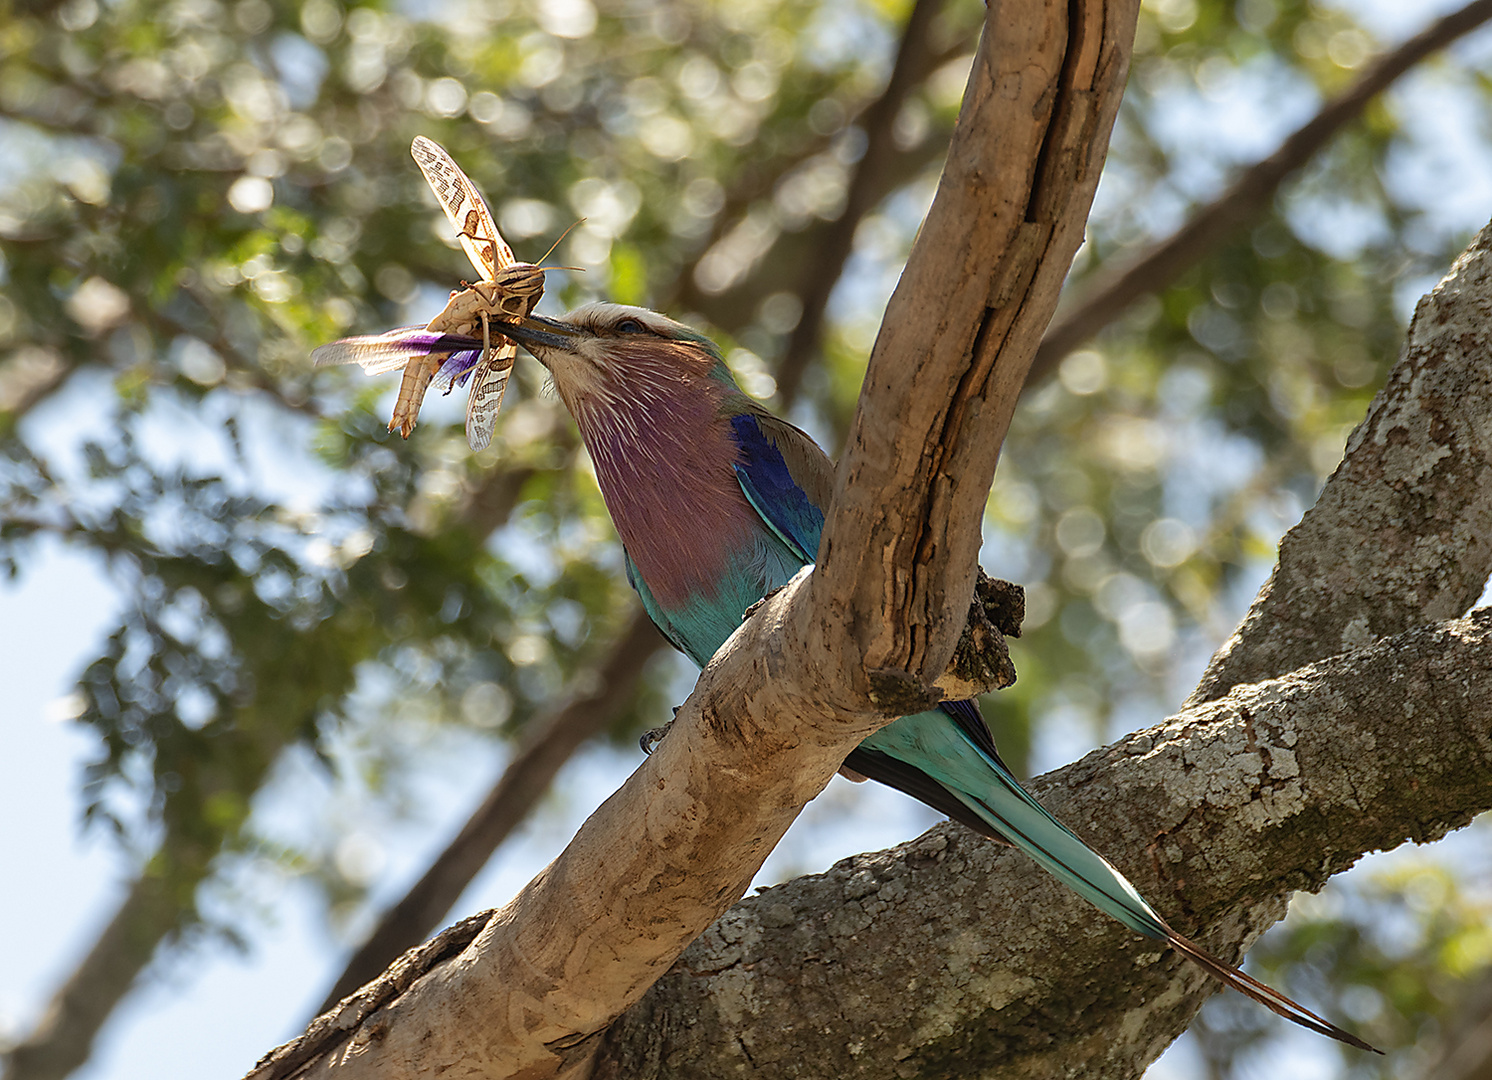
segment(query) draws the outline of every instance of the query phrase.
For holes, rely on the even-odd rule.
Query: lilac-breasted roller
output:
[[[747,608],[815,559],[833,482],[833,463],[806,433],[771,414],[738,388],[713,341],[677,322],[645,309],[601,303],[585,306],[561,319],[533,317],[501,330],[533,353],[548,369],[559,395],[579,426],[610,514],[625,548],[628,577],[652,619],[671,642],[702,667],[739,625]],[[937,709],[900,718],[863,741],[846,759],[847,768],[910,794],[982,834],[1015,845],[1084,898],[1132,930],[1175,948],[1215,977],[1298,1024],[1360,1048],[1374,1048],[1176,934],[1120,873],[1028,795],[1001,759],[989,729],[972,701],[950,701]]]

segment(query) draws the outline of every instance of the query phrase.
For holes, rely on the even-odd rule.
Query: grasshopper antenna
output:
[[[583,217],[570,224],[540,259],[540,265],[552,254],[568,235],[572,231],[579,225],[588,220]],[[560,269],[578,272],[584,272],[582,267],[555,266],[545,269]]]

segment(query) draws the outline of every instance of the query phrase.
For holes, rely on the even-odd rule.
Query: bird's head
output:
[[[715,343],[692,328],[644,308],[595,302],[558,318],[532,316],[500,328],[504,334],[522,345],[546,366],[563,401],[577,419],[593,409],[681,394],[706,385],[715,391],[737,392]]]

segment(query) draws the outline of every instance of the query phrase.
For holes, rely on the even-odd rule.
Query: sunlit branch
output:
[[[1122,86],[1137,6],[1055,3],[989,22],[954,141],[950,167],[889,310],[842,469],[854,481],[838,486],[816,568],[765,602],[709,666],[668,739],[585,826],[552,866],[489,922],[456,964],[422,980],[354,1029],[327,1017],[350,1042],[306,1075],[432,1074],[466,1060],[495,1075],[558,1075],[581,1063],[604,1029],[745,886],[805,801],[818,792],[867,730],[893,719],[884,696],[897,678],[926,689],[940,683],[964,627],[983,506],[1016,398],[1082,231]],[[893,590],[921,537],[942,538],[904,590]],[[257,1075],[273,1076],[302,1049],[291,1046],[265,1060]]]
[[[499,846],[536,803],[565,762],[584,741],[607,729],[627,702],[642,666],[664,643],[640,610],[593,673],[599,689],[536,720],[532,732],[466,825],[406,895],[385,912],[374,931],[349,960],[317,1012],[324,1011],[374,977],[429,934]],[[838,280],[859,218],[884,195],[886,165],[895,152],[890,129],[910,90],[945,56],[928,52],[928,31],[943,0],[920,0],[909,17],[890,80],[883,94],[860,115],[870,142],[852,183],[844,219],[826,226],[833,240],[816,248],[820,253],[806,281]],[[504,505],[521,487],[520,473],[498,470],[489,473],[461,516],[481,536],[492,513],[481,510],[489,497]],[[811,347],[797,355],[791,377],[779,387],[784,408],[796,398],[802,374],[813,354]],[[805,305],[805,318],[821,320],[828,287]],[[679,282],[691,280],[686,269]]]

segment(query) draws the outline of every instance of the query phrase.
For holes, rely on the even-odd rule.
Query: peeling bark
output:
[[[403,957],[389,972],[312,1023],[305,1035],[266,1056],[250,1075],[255,1080],[321,1076],[442,1076],[457,1066],[468,1076],[532,1078],[581,1074],[610,1022],[665,972],[685,946],[739,897],[803,805],[823,788],[855,743],[891,718],[872,710],[848,715],[804,694],[817,683],[800,632],[811,570],[805,569],[733,634],[707,669],[667,739],[586,823],[565,851],[505,908],[470,918]],[[986,588],[970,614],[970,640],[993,633],[1012,603],[1007,589]],[[970,666],[995,673],[983,689],[1010,682],[1001,638],[984,664]]]
[[[818,620],[811,639],[826,662],[825,681],[863,695],[877,672],[929,686],[951,657],[973,588],[983,509],[1000,448],[1029,366],[1079,243],[1125,78],[1137,9],[1133,3],[995,4],[989,14],[939,189],[882,324],[836,479],[834,507],[821,539],[814,593]]]

